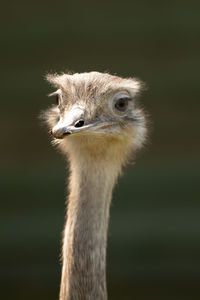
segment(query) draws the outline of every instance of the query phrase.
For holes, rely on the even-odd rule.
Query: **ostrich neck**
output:
[[[86,161],[80,163],[80,157],[78,161],[71,159],[71,173],[69,186],[70,190],[68,201],[67,216],[67,220],[64,232],[63,255],[63,264],[60,295],[60,300],[77,300],[81,299],[90,300],[103,300],[107,299],[106,282],[106,251],[107,233],[109,214],[109,210],[113,188],[118,171],[115,167],[93,161],[93,163]]]

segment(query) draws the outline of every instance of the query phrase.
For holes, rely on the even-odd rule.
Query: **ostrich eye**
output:
[[[116,109],[122,112],[126,111],[126,110],[128,106],[128,99],[130,99],[126,96],[123,96],[121,97],[116,101],[115,106]]]
[[[60,95],[58,94],[56,94],[56,104],[59,105],[60,103]]]

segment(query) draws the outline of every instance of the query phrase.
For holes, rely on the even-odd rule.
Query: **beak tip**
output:
[[[72,131],[68,130],[67,131],[63,130],[57,130],[51,129],[49,132],[49,134],[53,136],[54,138],[59,139],[63,139],[64,137],[69,135],[72,134]]]

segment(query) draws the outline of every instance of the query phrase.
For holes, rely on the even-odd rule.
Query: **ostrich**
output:
[[[134,78],[125,79],[105,73],[91,72],[87,73],[47,75],[47,79],[57,90],[51,94],[56,96],[56,104],[43,113],[54,142],[68,158],[70,167],[69,194],[67,201],[67,219],[63,235],[62,262],[62,271],[60,293],[60,300],[107,300],[106,277],[106,250],[109,210],[113,188],[122,168],[132,156],[144,143],[146,134],[146,124],[144,112],[138,105],[136,99],[142,88],[142,83]]]

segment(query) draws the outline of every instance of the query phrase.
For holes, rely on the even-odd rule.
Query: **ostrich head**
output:
[[[142,86],[141,82],[134,78],[125,79],[105,73],[91,72],[90,73],[53,75],[48,75],[47,79],[57,90],[49,95],[56,96],[56,104],[45,112],[45,118],[53,138],[53,143],[58,144],[60,148],[70,156],[77,154],[79,158],[86,157],[91,160],[92,158],[101,159],[105,161],[118,160],[121,166],[125,162],[132,152],[141,147],[145,139],[146,133],[146,126],[144,112],[139,108],[136,100],[141,90]]]

